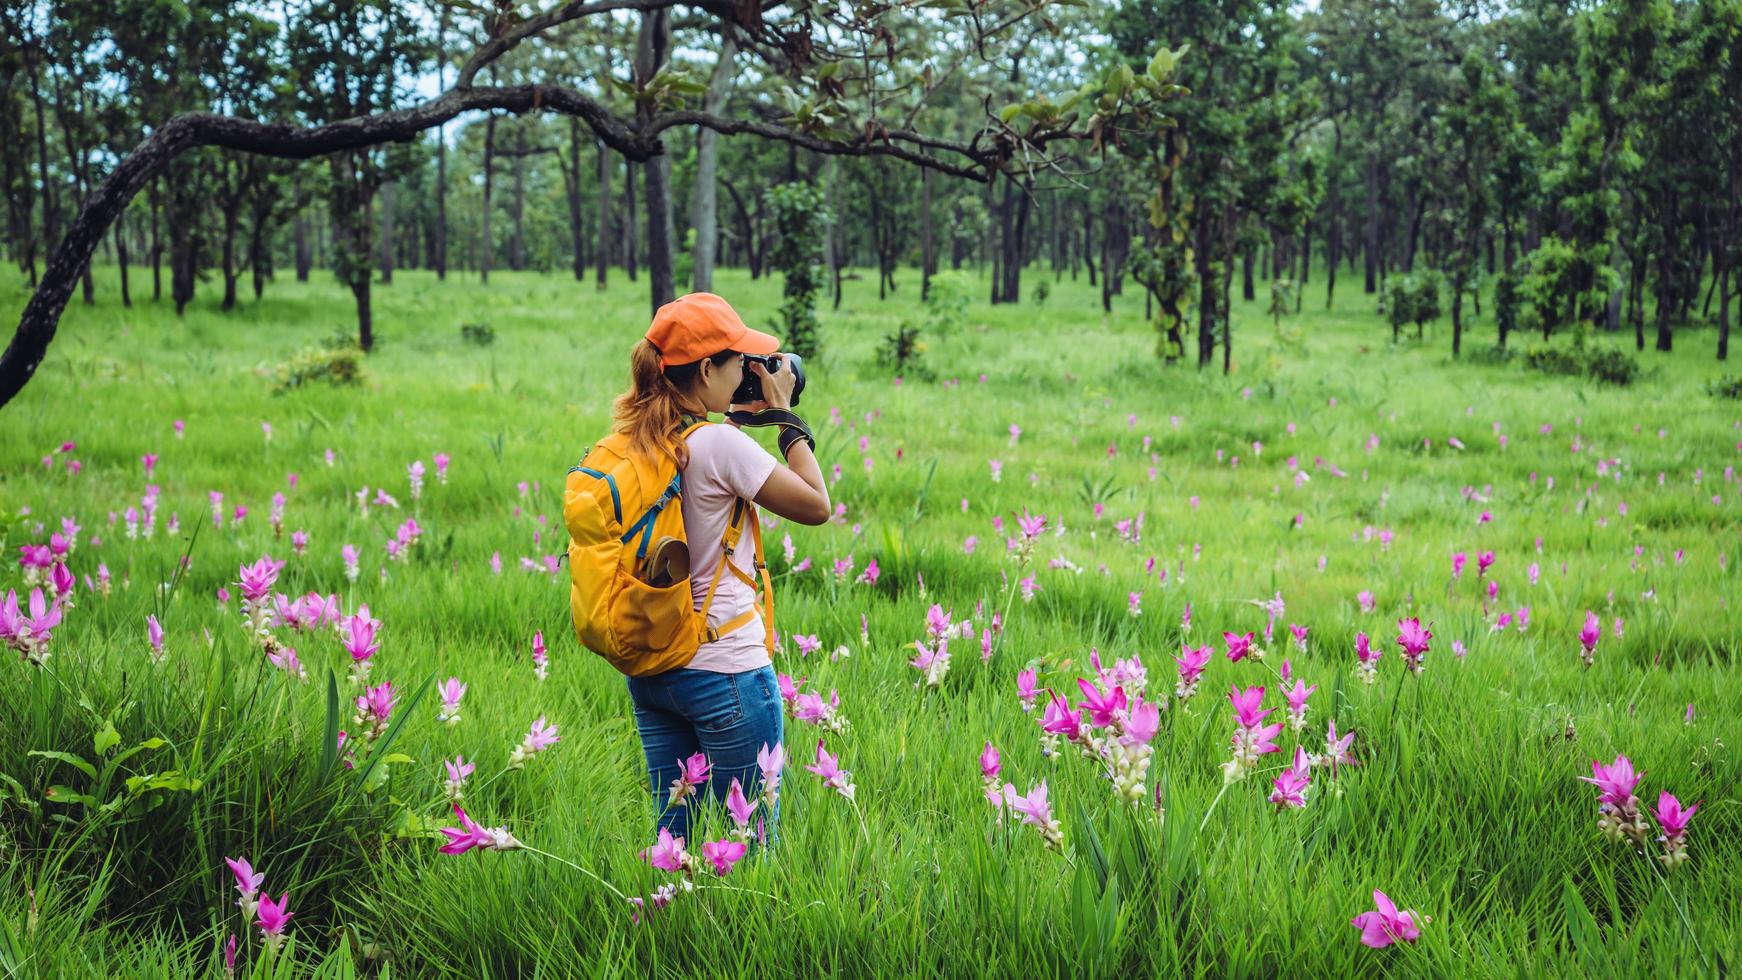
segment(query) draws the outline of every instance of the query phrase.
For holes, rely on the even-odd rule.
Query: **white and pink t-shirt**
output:
[[[699,427],[686,438],[690,457],[683,474],[682,512],[691,564],[691,584],[694,608],[699,611],[722,558],[722,541],[736,498],[752,501],[777,465],[775,457],[734,425],[716,423]],[[765,625],[760,616],[714,642],[701,644],[688,668],[724,673],[737,673],[769,665]],[[750,608],[756,601],[755,591],[728,570],[723,572],[708,617],[710,625],[719,626]],[[753,541],[746,513],[740,542],[730,561],[755,580]]]

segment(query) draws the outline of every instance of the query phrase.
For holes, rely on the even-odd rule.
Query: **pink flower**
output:
[[[1195,685],[1206,667],[1214,651],[1214,647],[1208,646],[1194,649],[1188,644],[1182,644],[1182,655],[1175,658],[1182,685],[1189,686]]]
[[[1030,711],[1039,693],[1036,687],[1038,672],[1034,669],[1026,669],[1019,672],[1017,679],[1018,698],[1023,702],[1024,711]]]
[[[361,616],[352,616],[347,621],[348,629],[343,642],[345,650],[352,656],[354,664],[369,660],[379,648],[375,638],[376,622]]]
[[[258,920],[264,942],[275,950],[283,943],[284,931],[294,914],[287,911],[288,892],[284,892],[276,902],[268,895],[261,896],[257,908]]]
[[[147,623],[148,633],[148,641],[154,657],[160,657],[162,653],[164,633],[162,628],[155,615],[148,615]]]
[[[820,639],[814,634],[809,635],[794,635],[793,639],[797,645],[800,656],[807,656],[820,648]]]
[[[1078,679],[1078,686],[1084,697],[1078,708],[1089,710],[1089,722],[1097,728],[1105,728],[1113,724],[1115,716],[1127,707],[1127,698],[1122,687],[1116,686],[1109,692],[1104,693],[1093,683],[1086,679]]]
[[[1249,631],[1242,635],[1229,632],[1224,632],[1223,636],[1227,646],[1227,657],[1232,662],[1237,662],[1249,655],[1253,638],[1253,633]]]
[[[1325,754],[1322,762],[1329,763],[1333,769],[1333,778],[1337,767],[1344,765],[1357,765],[1350,752],[1355,733],[1352,731],[1339,738],[1333,717],[1328,724]]]
[[[1122,743],[1129,746],[1147,744],[1153,739],[1159,728],[1160,714],[1159,704],[1138,698],[1134,703],[1125,722],[1126,733],[1121,739]]]
[[[747,830],[757,803],[746,799],[740,781],[734,777],[731,782],[726,801],[726,808],[735,825],[741,830]]]
[[[698,752],[685,759],[678,760],[678,777],[671,783],[669,806],[687,805],[688,799],[695,795],[695,788],[707,782],[712,767],[704,753]]]
[[[1306,804],[1305,793],[1310,784],[1310,764],[1304,748],[1297,745],[1292,766],[1281,773],[1273,782],[1273,790],[1268,799],[1280,809],[1291,808],[1304,808]]]
[[[275,562],[269,557],[263,556],[251,565],[241,565],[239,574],[240,582],[245,599],[258,601],[266,597],[275,583],[277,576],[284,566],[284,562],[280,561]]]
[[[872,558],[868,563],[864,569],[855,581],[867,585],[874,586],[879,578],[880,573],[876,559]]]
[[[1699,803],[1683,809],[1678,799],[1667,791],[1662,791],[1656,806],[1654,815],[1665,836],[1673,841],[1684,836],[1686,827],[1691,818],[1699,808]]]
[[[1080,737],[1082,721],[1077,711],[1070,708],[1064,699],[1055,693],[1050,696],[1041,721],[1042,730],[1050,734],[1061,735],[1072,741],[1077,741]]]
[[[743,858],[747,850],[747,845],[742,842],[727,840],[705,842],[702,847],[702,857],[712,863],[717,874],[723,877],[729,873],[736,862]]]
[[[1242,690],[1237,686],[1233,686],[1230,691],[1229,700],[1235,712],[1237,724],[1243,729],[1259,729],[1267,718],[1275,709],[1262,709],[1262,703],[1266,688],[1257,686]],[[1279,732],[1281,727],[1279,723],[1276,728]]]
[[[255,899],[264,881],[264,873],[254,872],[248,860],[239,858],[234,859],[226,857],[225,862],[233,874],[237,882],[236,887],[241,896],[238,905],[244,910],[244,917],[251,917]]]
[[[1303,681],[1297,679],[1293,688],[1283,691],[1294,728],[1298,730],[1304,727],[1309,698],[1317,689],[1317,685],[1306,686]]]
[[[1642,772],[1636,773],[1630,760],[1624,755],[1617,755],[1614,761],[1606,766],[1596,761],[1592,762],[1594,777],[1579,777],[1597,786],[1600,791],[1599,802],[1624,808],[1633,797],[1634,790],[1642,776]]]
[[[1022,534],[1027,539],[1035,539],[1041,534],[1045,526],[1046,519],[1044,515],[1030,515],[1025,508],[1022,515],[1018,516],[1017,521]]]
[[[763,781],[765,792],[771,793],[777,791],[784,764],[784,746],[780,742],[770,747],[765,743],[758,751],[757,762]]]
[[[1587,611],[1586,617],[1578,638],[1582,648],[1582,656],[1586,666],[1591,666],[1596,646],[1602,635],[1602,625],[1599,617],[1593,611]]]
[[[1452,555],[1451,563],[1452,575],[1454,579],[1460,577],[1467,560],[1464,552],[1457,552]]]
[[[849,800],[853,800],[856,788],[851,781],[851,773],[840,768],[838,758],[827,752],[823,741],[818,739],[815,764],[805,766],[806,770],[822,778],[826,787],[834,789]]]
[[[1495,563],[1495,554],[1491,551],[1486,550],[1479,553],[1477,557],[1478,572],[1479,576],[1485,575],[1486,571]]]
[[[979,762],[982,773],[982,778],[989,781],[998,779],[1001,771],[1001,762],[999,752],[991,742],[987,740],[979,757]]]
[[[449,842],[438,849],[441,853],[453,855],[461,854],[473,848],[503,851],[521,848],[522,844],[509,833],[505,827],[495,828],[485,828],[472,821],[459,804],[454,804],[453,809],[463,828],[439,828],[440,832],[449,838]]]
[[[468,686],[456,677],[450,677],[443,681],[437,689],[443,703],[438,711],[438,720],[451,724],[459,720],[460,703]]]
[[[1423,655],[1428,651],[1432,633],[1430,629],[1424,628],[1417,617],[1398,620],[1399,635],[1396,641],[1401,648],[1410,670],[1419,674],[1422,667],[1421,662]]]
[[[1414,911],[1399,911],[1391,900],[1381,891],[1376,889],[1372,894],[1377,910],[1360,913],[1351,920],[1351,924],[1362,930],[1361,943],[1373,948],[1383,948],[1399,941],[1414,942],[1419,938],[1420,932]]]

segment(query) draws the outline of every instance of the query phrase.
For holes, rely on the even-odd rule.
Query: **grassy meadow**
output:
[[[273,391],[275,366],[355,326],[349,296],[324,273],[221,313],[211,282],[182,319],[149,299],[120,307],[114,269],[100,269],[95,307],[74,298],[36,380],[0,414],[1,589],[28,589],[17,556],[73,519],[81,529],[64,563],[78,581],[40,666],[12,654],[0,669],[0,972],[10,976],[218,977],[233,934],[239,976],[911,975],[1710,976],[1742,962],[1742,814],[1736,782],[1742,699],[1742,404],[1711,396],[1713,334],[1689,329],[1625,389],[1482,358],[1495,329],[1481,317],[1454,362],[1445,320],[1400,345],[1352,276],[1330,309],[1316,276],[1301,313],[1273,326],[1265,296],[1235,306],[1233,373],[1160,366],[1135,284],[1104,317],[1096,288],[1066,275],[1042,305],[987,306],[984,280],[963,272],[972,301],[955,329],[922,333],[931,378],[878,367],[876,346],[904,320],[925,321],[914,270],[880,303],[869,280],[848,282],[798,410],[815,428],[838,519],[816,528],[769,522],[781,672],[838,701],[844,732],[788,717],[779,846],[631,918],[630,902],[680,878],[640,860],[653,817],[625,683],[571,631],[561,494],[565,471],[601,433],[648,313],[645,281],[598,290],[559,274],[434,275],[406,270],[375,290],[377,340],[360,384]],[[275,592],[332,594],[382,621],[370,680],[399,694],[385,734],[370,746],[353,721],[350,658],[331,629],[276,631],[299,655],[306,682],[270,663],[241,621],[238,567],[266,555],[285,562]],[[1118,669],[1126,692],[1162,706],[1139,802],[1118,800],[1101,764],[1067,741],[1043,755],[1045,689],[1078,702],[1093,656]],[[1635,793],[1647,813],[1665,789],[1691,807],[1686,862],[1666,867],[1654,821],[1642,849],[1601,835],[1592,766],[1621,754],[1645,773]],[[1301,731],[1287,725],[1244,780],[1223,782],[1236,722],[1228,690],[1256,687],[1283,722],[1283,665],[1314,691]],[[484,827],[507,827],[528,849],[444,855],[444,759],[475,763],[462,805]],[[1045,781],[1062,846],[985,798],[979,756],[989,741],[1018,793]],[[241,914],[226,857],[246,857],[294,915],[276,954]],[[1332,718],[1357,764],[1313,768],[1304,808],[1269,801],[1298,744],[1318,754]],[[973,626],[935,686],[910,664],[934,603]],[[1415,914],[1419,939],[1370,949],[1350,919],[1373,908],[1375,888]],[[726,269],[715,284],[753,326],[768,327],[781,285]],[[1406,671],[1397,621],[1414,616],[1433,631],[1421,674]],[[1176,696],[1181,643],[1215,647],[1193,697]],[[820,737],[853,777],[852,801],[808,771]],[[541,715],[561,739],[514,770],[509,755]],[[437,721],[439,682],[467,684],[457,724]],[[1266,656],[1230,662],[1222,633],[1254,633]],[[148,485],[159,487],[153,533],[127,534]],[[1373,684],[1357,672],[1356,633],[1381,654]],[[1038,537],[1006,554],[1023,513],[1047,518]],[[0,309],[15,318],[28,293],[7,276]],[[421,532],[401,558],[386,549],[409,517]],[[1579,635],[1590,611],[1602,630],[1587,668]],[[692,834],[691,851],[729,826],[716,811]],[[1025,712],[1017,676],[1028,668],[1044,693]],[[549,644],[548,678],[534,676],[534,632]],[[153,662],[146,617],[163,624],[162,663]],[[494,343],[467,342],[464,324],[488,324]],[[414,499],[407,466],[427,468]]]

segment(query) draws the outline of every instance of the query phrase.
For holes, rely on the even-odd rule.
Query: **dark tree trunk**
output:
[[[1093,214],[1091,209],[1085,205],[1083,212],[1083,226],[1082,231],[1083,239],[1082,257],[1087,270],[1089,285],[1093,288],[1097,283],[1097,271],[1095,262],[1092,231],[1093,227]]]
[[[1243,299],[1249,302],[1255,300],[1254,261],[1254,249],[1250,246],[1243,250],[1241,259],[1242,265],[1242,287]],[[1267,273],[1267,278],[1271,278]]]
[[[233,309],[237,300],[237,291],[236,286],[239,274],[236,268],[234,243],[238,226],[239,200],[229,200],[223,210],[223,235],[221,257],[221,270],[224,283],[224,291],[221,309],[227,311]]]
[[[1364,241],[1363,254],[1365,278],[1364,293],[1371,295],[1378,291],[1379,223],[1379,167],[1377,157],[1370,152],[1366,164],[1365,185],[1366,195],[1364,219]]]
[[[933,202],[932,171],[928,168],[921,168],[922,205],[921,212],[922,283],[921,292],[922,302],[929,297],[929,289],[931,277],[935,272],[935,255],[933,241],[933,231],[932,212]]]
[[[437,127],[436,178],[436,207],[433,263],[438,279],[444,282],[447,269],[446,174],[446,159],[445,128]],[[446,64],[445,41],[450,22],[451,7],[445,3],[440,5],[437,40],[438,87],[446,91],[445,72]],[[299,262],[299,280],[307,279]]]
[[[565,181],[565,189],[568,205],[572,247],[572,271],[576,282],[585,282],[588,261],[585,252],[586,237],[582,217],[581,150],[582,140],[580,120],[570,116],[570,130],[569,161],[567,166],[562,168]]]
[[[311,246],[308,237],[308,221],[305,213],[299,210],[293,222],[293,244],[295,275],[297,282],[307,282],[313,259]]]
[[[129,254],[125,231],[125,215],[117,222],[115,233],[115,241],[120,280],[121,300],[124,307],[131,307],[129,280]]]
[[[625,179],[623,217],[621,224],[625,271],[628,278],[632,283],[638,279],[636,219],[638,214],[636,204],[636,194],[635,165],[631,162],[626,161],[624,175]]]
[[[524,230],[525,172],[529,151],[526,142],[525,125],[516,126],[514,158],[512,202],[512,227],[508,245],[508,261],[510,270],[522,271],[526,268]]]
[[[483,172],[480,269],[482,282],[487,284],[493,263],[492,208],[494,148],[496,117],[494,113],[490,113],[486,120]]]
[[[151,264],[153,285],[152,298],[154,302],[160,302],[162,291],[161,261],[163,249],[160,232],[160,214],[162,207],[161,191],[162,183],[161,178],[150,182],[149,200],[151,219],[151,242],[149,260]]]
[[[379,226],[380,240],[378,244],[380,276],[382,284],[391,284],[395,262],[396,233],[395,214],[395,184],[388,183],[381,188],[380,195],[381,208]]]
[[[610,200],[612,169],[612,153],[603,141],[596,141],[598,190],[597,199],[597,235],[595,261],[595,288],[602,290],[607,287],[607,271],[611,248],[611,219],[612,211]]]

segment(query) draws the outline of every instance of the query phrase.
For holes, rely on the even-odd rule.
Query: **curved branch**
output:
[[[650,137],[677,126],[697,125],[725,135],[746,133],[796,145],[824,155],[857,156],[886,155],[955,176],[984,183],[990,180],[997,167],[997,158],[968,144],[927,136],[907,130],[878,131],[887,137],[878,143],[864,137],[848,141],[827,139],[758,120],[722,118],[695,109],[661,113],[649,120],[639,132]],[[902,144],[948,151],[968,158],[971,163],[956,163]]]
[[[460,69],[455,84],[456,90],[470,87],[478,71],[493,62],[528,38],[567,22],[596,14],[623,9],[646,11],[675,6],[678,0],[593,0],[589,2],[575,2],[571,1],[556,8],[518,23],[479,46]]]
[[[206,113],[176,115],[128,154],[83,203],[78,215],[53,252],[36,289],[22,313],[15,335],[0,357],[0,408],[9,403],[34,375],[54,337],[58,323],[74,287],[99,241],[135,195],[181,154],[197,147],[212,146],[285,159],[303,159],[390,142],[401,142],[471,109],[500,109],[519,112],[547,109],[582,118],[605,143],[632,160],[645,160],[663,151],[657,136],[637,132],[598,103],[566,87],[528,86],[455,90],[408,109],[310,127],[267,123]]]

